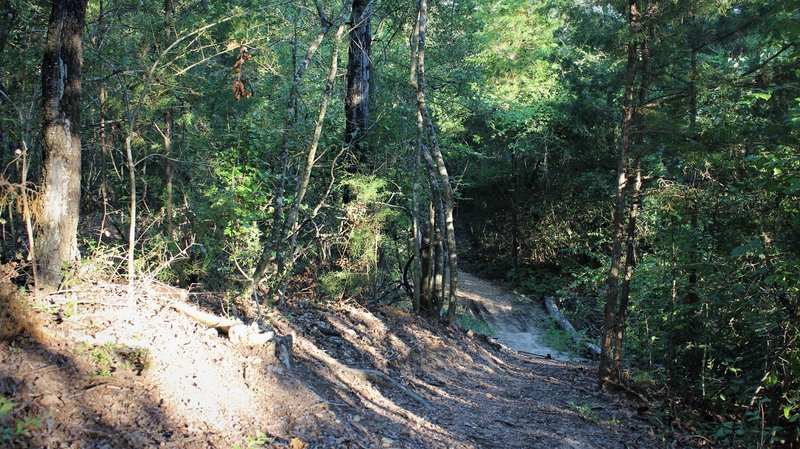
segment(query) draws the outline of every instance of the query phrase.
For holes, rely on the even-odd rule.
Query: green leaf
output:
[[[771,92],[755,92],[751,93],[752,96],[758,99],[768,100],[771,98],[772,94]]]
[[[0,417],[4,416],[6,414],[12,410],[15,406],[15,404],[4,397],[0,397]]]
[[[770,372],[766,377],[766,383],[768,386],[772,386],[777,384],[778,382],[778,376],[774,373]]]

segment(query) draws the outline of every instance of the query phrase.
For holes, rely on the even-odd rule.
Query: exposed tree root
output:
[[[275,331],[262,331],[257,324],[247,325],[238,320],[220,317],[215,315],[198,309],[188,304],[181,302],[176,302],[168,305],[167,307],[171,308],[210,328],[215,328],[221,333],[227,336],[232,343],[244,346],[258,346],[263,345],[275,338]],[[292,363],[286,361],[278,354],[280,359],[290,369]]]
[[[378,384],[388,388],[394,387],[413,399],[425,408],[432,408],[431,404],[421,396],[407,388],[386,374],[376,370],[366,369],[360,369],[345,367],[350,373],[360,376],[372,383]]]
[[[386,374],[373,369],[360,369],[348,367],[326,353],[315,345],[314,343],[303,337],[297,335],[296,343],[304,352],[322,362],[325,366],[333,375],[346,384],[351,384],[353,377],[359,378],[371,383],[398,390],[427,409],[433,408],[431,404],[420,395],[401,384]],[[417,419],[409,414],[408,419]]]
[[[639,393],[625,385],[609,381],[605,381],[603,384],[603,389],[609,391],[622,393],[629,398],[638,402],[639,406],[639,411],[640,413],[652,407],[652,405],[649,400]]]

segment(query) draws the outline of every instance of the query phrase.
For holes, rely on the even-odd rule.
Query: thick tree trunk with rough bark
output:
[[[369,116],[369,105],[371,33],[371,8],[370,0],[354,0],[350,25],[350,39],[348,51],[347,96],[345,104],[345,116],[346,120],[345,143],[352,148],[360,165],[365,161],[365,157],[362,142],[366,133]]]
[[[49,289],[57,288],[62,278],[62,269],[78,260],[77,234],[80,194],[81,161],[80,120],[82,50],[82,35],[85,23],[86,0],[54,0],[49,22],[42,69],[43,126],[44,162],[41,196],[41,208],[37,218],[36,249],[39,275],[42,286]]]

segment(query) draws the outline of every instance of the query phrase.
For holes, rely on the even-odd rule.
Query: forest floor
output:
[[[96,283],[39,299],[11,300],[8,285],[0,299],[0,394],[13,404],[0,411],[0,446],[95,449],[164,447],[175,448],[294,448],[665,448],[688,447],[692,437],[673,434],[657,424],[654,412],[626,398],[596,391],[595,365],[543,345],[536,327],[538,308],[481,279],[463,273],[461,303],[481,312],[498,339],[468,331],[435,325],[396,306],[366,306],[350,301],[320,303],[298,297],[265,315],[278,334],[293,336],[292,361],[276,350],[287,345],[272,342],[253,347],[241,345],[172,308],[175,303],[189,303],[217,315],[238,315],[247,323],[258,313],[235,305],[222,294],[187,292],[159,285],[140,286],[132,302],[125,285]]]

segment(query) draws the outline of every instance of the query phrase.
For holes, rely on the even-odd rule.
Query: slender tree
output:
[[[625,241],[625,257],[623,277],[619,293],[619,304],[616,318],[613,357],[614,372],[618,379],[622,379],[622,351],[630,293],[630,289],[636,258],[637,224],[641,199],[642,179],[642,172],[641,161],[645,150],[644,146],[645,126],[642,106],[647,102],[647,95],[650,85],[649,63],[650,57],[650,45],[648,37],[642,39],[640,47],[641,58],[640,73],[640,82],[638,96],[638,106],[634,113],[635,134],[632,149],[635,154],[633,165],[633,175],[634,181],[632,187]],[[658,7],[657,1],[648,8],[648,18]]]
[[[290,241],[288,254],[294,254],[298,230],[298,215],[309,186],[313,168],[317,158],[317,151],[322,134],[329,99],[333,91],[338,67],[339,53],[339,45],[345,30],[346,23],[342,20],[336,32],[332,46],[331,63],[320,103],[318,117],[315,124],[315,128],[311,144],[307,152],[305,165],[302,174],[298,179],[293,201],[286,218],[283,232],[284,236],[288,236]],[[345,5],[345,11],[352,5],[348,0]]]
[[[173,108],[167,107],[164,111],[163,129],[161,133],[163,140],[164,163],[165,179],[165,192],[164,204],[167,226],[167,234],[170,239],[175,238],[174,233],[174,225],[175,219],[174,215],[172,154],[173,130]],[[174,39],[175,31],[173,18],[175,7],[172,0],[164,0],[164,39],[165,45],[170,45]]]
[[[41,210],[38,217],[35,249],[37,254],[38,272],[42,286],[49,289],[57,288],[62,278],[62,269],[78,259],[77,235],[80,195],[81,161],[80,118],[82,51],[82,36],[85,24],[86,0],[54,0],[49,21],[42,68],[43,129],[44,161],[41,195]]]
[[[302,80],[311,61],[331,27],[344,22],[349,17],[353,2],[348,1],[343,6],[341,12],[334,20],[330,20],[324,12],[321,4],[318,0],[315,4],[320,21],[320,29],[308,47],[304,56],[300,62],[294,66],[294,73],[287,103],[285,128],[290,131],[283,138],[281,146],[281,155],[279,164],[281,176],[274,193],[271,241],[264,247],[254,271],[250,287],[256,295],[260,284],[265,278],[270,267],[274,267],[274,271],[277,281],[273,291],[280,298],[282,294],[283,278],[287,269],[286,252],[288,233],[293,226],[287,226],[290,221],[294,221],[296,217],[285,216],[286,211],[284,205],[287,187],[286,182],[289,171],[289,155],[294,129],[297,124],[297,111],[300,95],[299,89]],[[302,187],[302,179],[298,186]],[[275,255],[273,260],[271,252]]]
[[[616,203],[613,219],[613,238],[612,245],[611,266],[608,278],[608,288],[604,314],[604,326],[599,369],[599,378],[601,386],[611,383],[619,383],[619,379],[613,369],[613,360],[618,294],[622,248],[624,233],[624,221],[626,198],[625,194],[627,182],[627,163],[628,153],[630,149],[634,115],[633,93],[636,75],[637,49],[637,43],[632,35],[627,45],[627,57],[620,144],[617,165]],[[636,0],[629,0],[628,8],[630,29],[634,32],[638,25],[638,12]]]
[[[451,324],[455,317],[458,277],[457,265],[458,259],[455,236],[454,215],[454,195],[447,168],[440,148],[434,123],[427,106],[426,93],[425,65],[426,37],[428,14],[428,7],[427,0],[418,0],[417,7],[417,19],[412,40],[412,53],[411,85],[416,90],[417,116],[417,150],[421,151],[431,173],[431,185],[434,189],[437,182],[441,193],[441,207],[444,245],[447,256],[447,265],[443,264],[442,275],[449,271],[449,281],[447,300],[447,310],[444,321]],[[428,145],[423,144],[423,134],[427,139]]]

